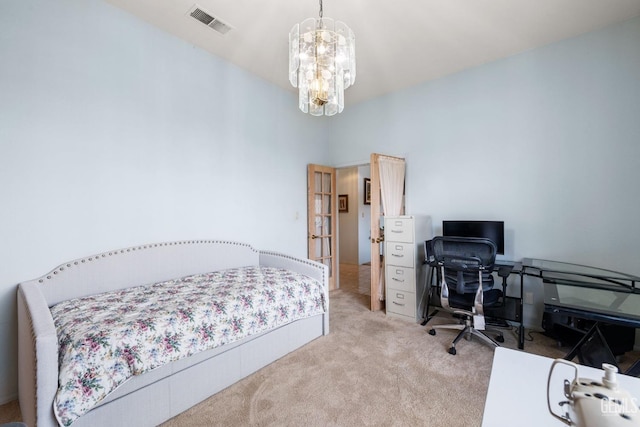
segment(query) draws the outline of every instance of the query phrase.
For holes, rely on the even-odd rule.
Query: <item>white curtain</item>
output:
[[[401,214],[402,210],[403,193],[405,176],[405,163],[404,159],[389,157],[381,157],[379,159],[379,171],[383,214],[386,216],[397,216]]]
[[[382,211],[384,216],[399,216],[402,212],[405,175],[405,160],[399,158],[379,156],[379,168],[380,184],[382,203]],[[380,280],[378,286],[378,294],[381,300],[385,300],[384,271],[384,262],[381,263]]]

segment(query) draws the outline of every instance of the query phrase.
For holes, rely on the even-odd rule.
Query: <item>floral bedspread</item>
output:
[[[59,386],[54,402],[54,411],[59,423],[66,426],[98,404],[111,392],[133,375],[139,375],[169,362],[301,319],[325,312],[324,294],[321,283],[306,276],[283,269],[264,267],[245,267],[198,275],[61,302],[51,308],[57,331],[59,348]]]

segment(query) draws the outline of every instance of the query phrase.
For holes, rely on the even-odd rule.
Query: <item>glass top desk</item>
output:
[[[562,285],[571,285],[581,287],[604,289],[609,289],[618,292],[635,292],[640,293],[640,289],[636,288],[640,285],[640,277],[619,272],[588,266],[555,261],[528,258],[522,259],[522,267],[523,273],[527,275],[540,277],[546,283],[554,283]]]
[[[588,320],[595,321],[594,325],[567,355],[565,359],[570,360],[575,357],[583,343],[587,341],[593,334],[598,333],[598,322],[636,328],[640,327],[640,277],[628,274],[587,266],[553,261],[525,258],[522,262],[522,274],[541,278],[544,286],[544,305],[545,311],[555,313],[562,313]]]

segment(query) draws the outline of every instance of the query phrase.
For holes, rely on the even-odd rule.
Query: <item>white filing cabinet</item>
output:
[[[385,243],[384,251],[385,273],[386,315],[397,317],[416,322],[420,320],[419,306],[423,295],[424,285],[423,267],[424,253],[424,242],[431,239],[433,233],[429,216],[384,216],[384,235]]]

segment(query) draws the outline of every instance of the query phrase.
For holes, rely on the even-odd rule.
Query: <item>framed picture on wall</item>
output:
[[[339,195],[338,198],[338,204],[339,212],[348,212],[348,195]]]
[[[369,178],[364,178],[364,204],[366,205],[370,205],[371,203],[371,183]]]

